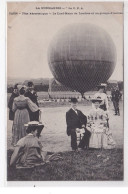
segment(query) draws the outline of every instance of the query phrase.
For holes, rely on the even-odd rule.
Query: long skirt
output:
[[[12,135],[12,145],[16,145],[17,141],[23,137],[26,136],[26,127],[23,125],[26,124],[30,121],[28,110],[26,109],[21,110],[17,109],[15,113],[14,122],[13,120]]]
[[[106,131],[102,132],[98,132],[94,130],[91,134],[90,142],[90,146],[88,147],[95,148],[99,148],[110,149],[115,148],[116,143],[115,142],[113,139],[111,131],[109,129]]]

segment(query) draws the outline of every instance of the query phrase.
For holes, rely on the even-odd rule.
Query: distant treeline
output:
[[[123,91],[124,87],[124,85],[123,81],[119,81],[116,83],[109,83],[108,81],[107,86],[107,90],[110,91],[114,86],[118,86],[120,91]]]
[[[35,87],[34,87],[36,91],[39,91],[37,92],[42,91],[47,92],[49,88],[49,85],[35,85]]]
[[[40,84],[36,84],[35,86],[35,90],[38,92],[44,91],[42,92],[48,92],[49,86],[49,84],[45,85],[44,86],[41,82]],[[117,84],[115,83],[108,83],[107,88],[108,92],[109,91],[115,86],[118,84],[120,92],[121,91],[123,90],[123,85],[124,87],[123,82],[118,82]],[[60,85],[57,87],[58,86],[54,87],[53,85],[52,91],[64,91],[64,89],[62,86],[62,90]],[[10,93],[14,92],[13,91],[13,86],[8,86],[7,88],[7,92]],[[98,90],[95,88],[93,88],[93,90]],[[68,91],[70,91],[69,89]]]
[[[34,87],[35,91],[39,92],[40,91],[48,92],[49,85],[45,85],[39,84],[40,85],[35,85]],[[7,88],[7,93],[12,93],[13,92],[13,88],[14,87],[10,86],[8,87]]]

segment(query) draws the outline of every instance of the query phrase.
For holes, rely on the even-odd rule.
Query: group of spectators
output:
[[[9,111],[9,119],[13,121],[12,128],[12,144],[15,148],[10,162],[11,165],[17,164],[17,167],[21,167],[26,168],[44,164],[47,161],[59,159],[62,158],[57,154],[48,155],[47,152],[43,152],[43,148],[42,143],[39,139],[41,132],[44,126],[40,120],[40,110],[37,99],[37,94],[34,90],[34,86],[33,82],[28,82],[27,89],[26,86],[16,84],[13,92],[10,98],[8,103]],[[71,98],[70,100],[71,108],[66,112],[67,134],[69,136],[71,136],[71,147],[73,151],[78,151],[79,149],[98,148],[110,149],[115,147],[115,143],[112,136],[112,132],[109,126],[108,101],[106,93],[104,92],[105,88],[104,84],[98,85],[98,92],[90,99],[92,103],[89,113],[85,115],[79,110],[77,108],[78,101],[77,98]],[[115,111],[115,115],[120,114],[119,109],[119,100],[121,96],[119,91],[116,87],[112,92],[112,100],[114,105]]]
[[[47,162],[49,162],[52,160],[57,160],[61,158],[59,154],[49,154],[43,150],[42,142],[39,139],[41,132],[44,127],[44,126],[40,120],[40,110],[38,104],[37,98],[37,94],[34,90],[34,86],[33,82],[28,82],[28,87],[21,85],[16,84],[14,88],[14,90],[9,100],[8,104],[9,110],[9,119],[13,121],[12,130],[12,145],[14,146],[14,150],[12,156],[11,155],[10,165],[15,167],[18,168],[32,168],[39,165],[43,165]]]
[[[84,115],[81,111],[77,109],[77,106],[78,102],[76,98],[72,98],[70,102],[71,104],[71,109],[66,113],[67,133],[71,138],[71,144],[72,150],[77,151],[79,151],[79,149],[88,149],[89,147],[94,148],[99,148],[110,149],[115,147],[115,141],[114,141],[112,136],[112,132],[109,126],[109,120],[108,101],[107,96],[105,92],[105,84],[102,84],[96,87],[98,87],[98,92],[91,99],[92,105],[90,108],[90,110],[87,115]],[[78,138],[80,135],[80,140],[78,143],[79,138]]]
[[[13,121],[12,130],[12,145],[16,145],[18,140],[25,136],[26,134],[26,128],[24,125],[28,123],[30,121],[39,121],[39,109],[40,111],[38,104],[36,91],[35,93],[34,88],[33,82],[28,82],[28,87],[21,85],[16,84],[14,88],[14,90],[10,98],[8,103],[9,111],[9,120],[11,120]]]

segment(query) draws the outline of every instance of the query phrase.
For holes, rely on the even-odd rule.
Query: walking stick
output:
[[[39,123],[43,123],[42,122],[41,116],[42,118],[42,112],[39,108]]]
[[[40,128],[39,127],[37,136],[38,138],[42,135],[40,135],[44,127],[43,125],[43,128]],[[42,112],[43,111],[39,110],[39,123],[42,123],[41,116]]]

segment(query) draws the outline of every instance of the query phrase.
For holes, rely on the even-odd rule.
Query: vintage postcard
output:
[[[123,71],[124,67],[124,6],[123,2],[8,2],[7,5],[7,138],[7,179],[8,183],[15,181],[53,181],[124,181],[124,127],[123,123],[124,85]]]

